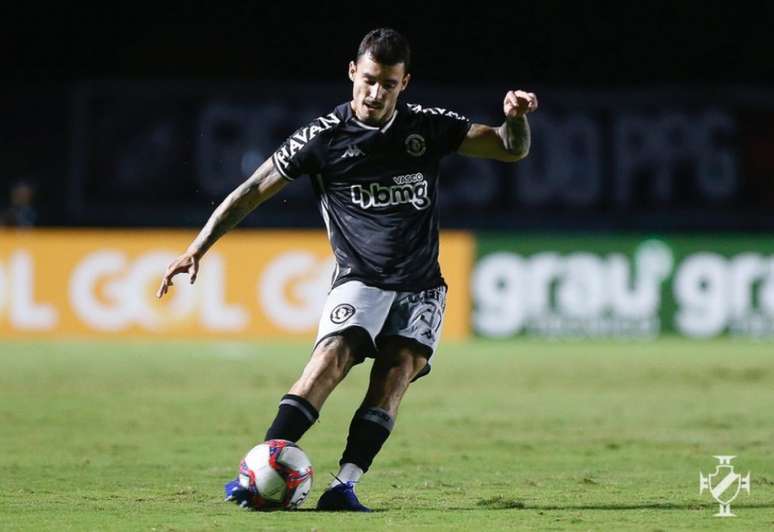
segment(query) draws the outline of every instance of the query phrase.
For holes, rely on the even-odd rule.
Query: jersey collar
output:
[[[358,120],[355,115],[351,108],[351,104],[347,104],[349,119],[360,127],[369,130],[379,131],[384,134],[394,123],[398,114],[397,104],[390,120],[386,124],[382,126],[371,126],[364,123]]]

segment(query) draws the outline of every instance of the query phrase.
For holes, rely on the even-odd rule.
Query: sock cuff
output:
[[[319,418],[319,412],[307,400],[299,396],[291,394],[285,394],[282,398],[279,404],[280,406],[287,405],[295,408],[301,411],[308,420],[313,423]]]
[[[380,408],[361,408],[356,412],[355,417],[356,418],[375,423],[381,426],[389,432],[393,430],[395,422],[394,418],[385,410]]]

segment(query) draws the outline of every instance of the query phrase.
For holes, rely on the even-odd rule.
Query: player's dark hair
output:
[[[367,53],[371,55],[375,61],[384,65],[392,66],[400,63],[404,63],[406,72],[410,71],[411,53],[409,43],[405,37],[394,29],[386,28],[379,28],[369,32],[360,43],[357,54],[356,61],[363,55]]]

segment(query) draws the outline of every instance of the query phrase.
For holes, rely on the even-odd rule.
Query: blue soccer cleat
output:
[[[251,509],[255,509],[253,503],[253,494],[248,489],[241,486],[238,480],[232,480],[224,485],[225,497],[225,502],[233,502],[241,507]]]
[[[365,512],[371,512],[371,510],[360,503],[354,491],[354,482],[346,482],[335,486],[326,490],[318,501],[317,510],[324,511],[342,511]]]

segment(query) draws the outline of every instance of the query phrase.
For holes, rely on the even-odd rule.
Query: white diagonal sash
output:
[[[712,495],[717,500],[727,488],[733,484],[740,476],[736,473],[731,471],[722,481],[713,488],[711,490]]]

